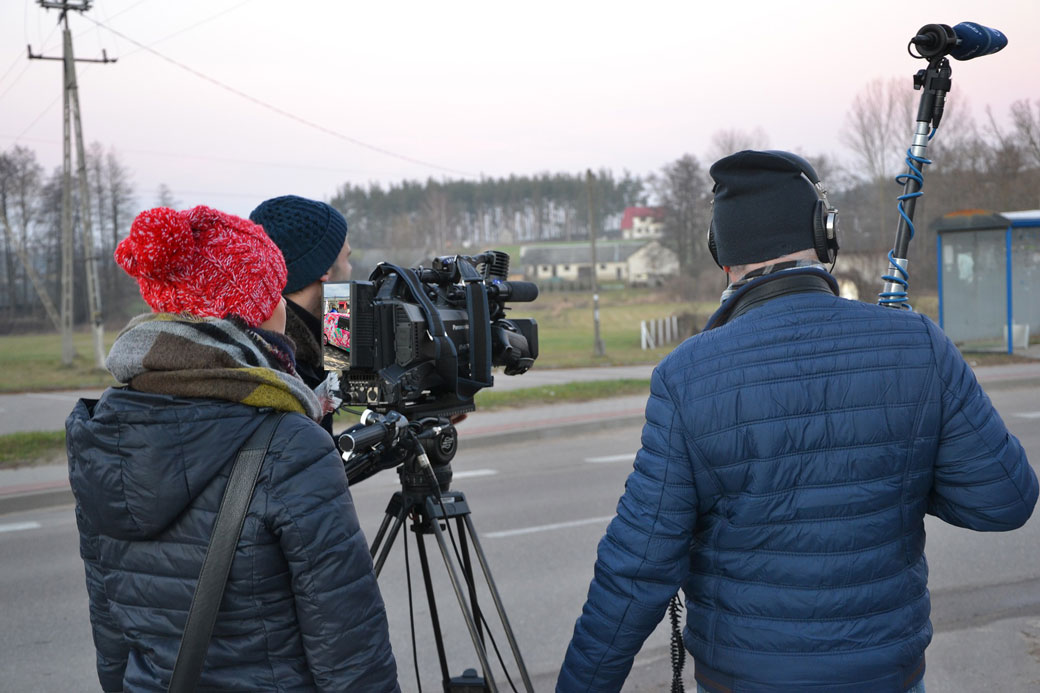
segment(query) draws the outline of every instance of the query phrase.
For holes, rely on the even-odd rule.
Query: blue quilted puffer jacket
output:
[[[110,389],[96,402],[80,401],[66,422],[71,484],[75,495],[100,683],[105,691],[166,691],[211,530],[237,450],[262,421],[261,410],[241,404]],[[228,691],[398,691],[396,667],[389,640],[385,611],[339,457],[327,432],[301,414],[287,414],[276,431],[247,514],[198,689]]]
[[[558,691],[619,691],[641,644],[661,620],[670,598],[681,585],[688,606],[684,642],[695,661],[697,682],[714,692],[903,693],[924,676],[924,651],[931,638],[923,516],[928,512],[954,525],[982,531],[1011,530],[1027,522],[1038,496],[1037,480],[1018,441],[1011,436],[954,345],[925,317],[814,292],[780,296],[682,344],[654,370],[640,450],[614,518],[599,546],[593,581],[558,680]]]

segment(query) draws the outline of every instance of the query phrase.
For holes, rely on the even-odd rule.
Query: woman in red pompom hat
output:
[[[200,689],[398,691],[384,607],[338,454],[328,434],[317,424],[329,406],[297,376],[292,343],[284,336],[286,267],[282,254],[258,224],[200,205],[184,212],[160,207],[141,213],[115,251],[115,260],[137,283],[153,313],[135,317],[116,339],[105,365],[124,386],[107,390],[99,400],[80,400],[66,422],[70,478],[75,497],[101,687],[106,691],[166,691],[199,574],[232,465],[242,445],[271,413],[283,412],[259,472],[198,685]]]

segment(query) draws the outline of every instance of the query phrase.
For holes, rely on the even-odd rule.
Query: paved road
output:
[[[97,397],[101,390],[78,390],[0,395],[0,435],[23,431],[54,431],[63,429],[65,418],[77,400],[82,397]],[[621,379],[648,379],[653,369],[652,365],[558,369],[534,369],[521,376],[505,376],[499,372],[495,374],[494,391],[502,391],[581,381]],[[1019,385],[1026,383],[1040,387],[1040,359],[1035,363],[1028,363],[976,368],[976,375],[987,389]]]
[[[65,419],[77,400],[83,397],[98,397],[102,390],[78,390],[0,395],[0,435],[24,431],[54,431],[63,429]],[[507,376],[500,373],[495,374],[494,391],[503,391],[579,381],[631,378],[636,379],[646,379],[650,377],[653,365],[597,368],[552,369],[542,370],[535,368],[521,376]]]
[[[612,514],[638,445],[639,427],[630,423],[601,432],[462,450],[455,463],[456,487],[468,493],[476,525],[537,690],[550,691],[591,577],[596,544]],[[929,693],[958,693],[969,690],[1040,690],[1040,519],[1035,517],[1024,529],[1008,534],[976,534],[928,519],[928,546],[936,637],[931,648],[926,681]],[[3,516],[0,520],[0,691],[92,691],[93,654],[90,643],[85,594],[71,510],[63,508]],[[403,552],[400,538],[380,579],[388,610],[404,690],[414,690]],[[1034,461],[1040,461],[1040,404],[1035,389],[994,390],[993,400]],[[452,674],[477,663],[435,550],[433,576],[447,639]],[[665,690],[669,674],[666,631],[660,628],[642,649],[626,690],[635,693]],[[384,472],[356,486],[355,497],[366,534],[372,538],[397,483],[392,472]],[[421,583],[412,573],[423,690],[439,690],[439,676]],[[505,641],[499,636],[500,647],[508,655]],[[412,570],[418,563],[412,546]]]

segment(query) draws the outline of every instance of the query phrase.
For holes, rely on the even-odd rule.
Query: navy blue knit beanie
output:
[[[709,172],[715,182],[712,227],[719,265],[725,266],[744,265],[765,261],[814,247],[814,214],[819,195],[796,161],[802,162],[817,180],[817,174],[804,159],[785,152],[744,150],[726,157],[713,164]]]
[[[342,214],[328,204],[293,195],[268,199],[255,208],[249,215],[251,221],[262,226],[267,234],[282,251],[288,271],[288,278],[284,293],[294,293],[316,281],[331,268],[342,249],[348,230],[347,223]]]

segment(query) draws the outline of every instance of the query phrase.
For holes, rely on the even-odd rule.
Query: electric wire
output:
[[[900,216],[907,224],[909,240],[913,239],[915,232],[914,223],[905,210],[904,205],[905,201],[923,196],[923,167],[932,163],[930,159],[913,154],[912,147],[907,149],[905,161],[908,169],[906,173],[901,173],[895,177],[896,183],[903,185],[910,180],[918,183],[918,191],[903,194],[897,197],[897,209]],[[908,298],[909,278],[909,271],[896,262],[893,249],[888,252],[889,270],[895,269],[896,273],[882,275],[882,280],[893,283],[900,287],[896,290],[879,293],[879,305],[908,310],[913,310]],[[934,136],[938,128],[932,128],[928,136],[929,142]]]
[[[255,0],[245,0],[238,4],[226,9],[211,16],[150,43],[149,46],[153,46],[181,35],[196,28],[212,21],[241,7],[254,1]],[[120,57],[124,58],[146,49],[142,47],[128,52]]]
[[[254,104],[298,123],[356,146],[407,162],[472,178],[479,177],[475,174],[398,153],[347,135],[309,120],[255,97],[165,55],[133,39],[128,36],[89,17],[83,17],[129,42],[165,61],[195,76]]]
[[[22,53],[19,53],[14,60],[7,69],[0,77],[0,83],[2,83],[7,76],[14,68],[18,64],[19,60],[23,57]]]
[[[254,0],[246,0],[234,6],[164,37],[149,45],[154,45],[175,37],[215,19]],[[37,117],[32,120],[19,136],[15,138],[16,142],[27,132],[33,127],[52,109],[61,98],[60,96],[49,103]],[[143,3],[149,0],[140,0],[138,2],[108,18],[110,20],[123,14]],[[57,28],[56,24],[51,32],[43,42],[44,47],[41,51],[41,54],[46,51],[46,45]],[[104,28],[110,31],[114,31],[99,22],[94,22],[97,30]],[[79,75],[81,77],[88,72],[90,65],[81,68]],[[134,54],[146,48],[139,48],[120,57],[126,57]],[[28,63],[16,79],[15,84],[28,69]],[[15,85],[12,83],[9,88],[0,94],[0,100]],[[74,38],[78,38],[90,31],[90,28],[74,36]]]
[[[374,171],[370,169],[356,169],[328,166],[320,166],[304,164],[210,156],[199,154],[179,152],[168,152],[153,150],[119,148],[119,153],[195,160],[244,165],[252,167],[265,167],[281,169],[295,169],[319,171],[347,174],[390,175],[388,171]],[[37,137],[27,137],[23,134],[18,136],[0,133],[0,139],[8,139],[18,141],[31,141],[60,146],[62,142],[52,139]]]
[[[26,58],[26,63],[21,73],[19,73],[11,84],[0,95],[1,100],[15,85],[27,71],[32,61]],[[14,68],[18,61],[23,56],[20,52],[15,60],[0,79],[1,84],[6,77]],[[48,36],[44,39],[43,44],[46,44],[57,29],[57,25],[55,25]]]
[[[8,93],[13,89],[28,70],[29,68],[29,64],[26,64],[22,71],[18,74],[8,87],[0,94],[0,101]],[[48,110],[53,104],[46,109]]]

